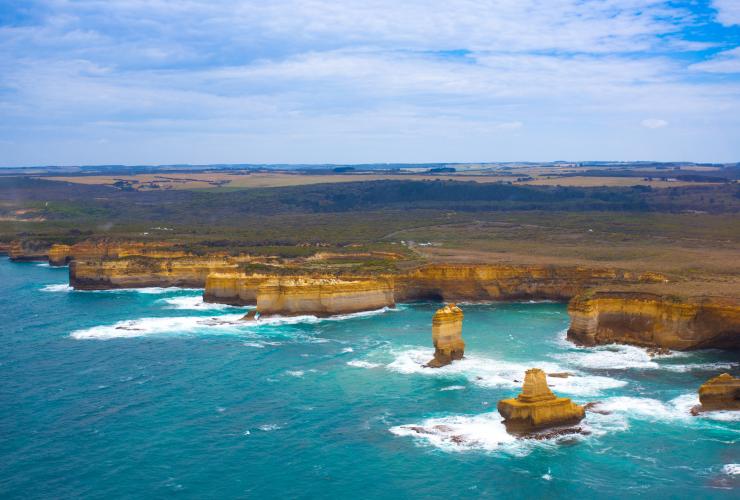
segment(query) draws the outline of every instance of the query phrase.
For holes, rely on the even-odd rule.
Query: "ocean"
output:
[[[700,384],[723,371],[738,374],[738,355],[714,350],[653,357],[631,346],[575,347],[565,340],[568,317],[564,303],[509,303],[463,304],[466,359],[437,370],[421,367],[432,357],[431,322],[437,303],[400,304],[395,308],[325,319],[310,317],[274,318],[249,326],[238,321],[247,309],[202,303],[200,290],[165,289],[77,292],[67,286],[67,270],[36,263],[14,263],[0,259],[0,333],[0,497],[5,498],[426,498],[638,498],[737,498],[740,481],[740,414],[721,411],[694,418],[690,414]],[[496,410],[497,400],[518,395],[526,368],[573,374],[567,378],[548,378],[553,391],[581,403],[598,402],[601,413],[588,413],[581,426],[587,434],[547,440],[516,439],[506,433]]]

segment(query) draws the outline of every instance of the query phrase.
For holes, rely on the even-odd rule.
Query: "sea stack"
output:
[[[497,408],[499,412],[504,418],[504,423],[509,433],[526,433],[551,427],[578,423],[585,415],[584,408],[574,403],[568,398],[557,397],[549,388],[547,384],[546,375],[541,369],[534,368],[526,371],[522,391],[518,397],[499,401]]]
[[[465,344],[462,338],[463,311],[454,304],[449,304],[444,307],[437,310],[433,317],[432,334],[433,343],[435,348],[434,358],[426,364],[428,367],[437,368],[448,365],[454,360],[463,359]]]
[[[732,410],[740,410],[740,378],[735,378],[728,373],[724,373],[709,380],[699,387],[699,396],[701,404],[693,410],[693,414],[703,411]]]

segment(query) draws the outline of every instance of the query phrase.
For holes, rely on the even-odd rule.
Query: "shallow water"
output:
[[[397,308],[322,320],[311,317],[273,319],[252,327],[237,322],[246,309],[202,303],[198,290],[158,289],[76,293],[66,286],[67,269],[0,262],[2,338],[0,365],[0,493],[3,498],[158,497],[174,494],[188,498],[257,497],[349,497],[378,498],[445,497],[544,498],[584,495],[618,499],[649,495],[677,498],[733,498],[740,483],[740,423],[733,413],[715,413],[699,419],[688,415],[700,383],[722,371],[738,372],[737,355],[711,351],[652,358],[630,346],[576,349],[563,338],[568,319],[564,304],[532,303],[464,305],[466,359],[436,371],[419,366],[431,358],[431,317],[438,304],[405,304]],[[536,366],[551,372],[569,371],[573,377],[549,380],[554,390],[579,402],[599,401],[608,415],[589,413],[582,426],[592,434],[573,439],[531,442],[506,435],[494,406],[499,399],[517,395],[525,369]]]

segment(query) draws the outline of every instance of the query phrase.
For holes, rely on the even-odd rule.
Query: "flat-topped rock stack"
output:
[[[521,393],[515,398],[500,400],[496,408],[504,418],[504,423],[508,431],[512,433],[526,433],[547,428],[578,423],[585,415],[584,408],[572,402],[569,398],[557,397],[548,387],[545,372],[540,369],[535,368],[527,370]]]
[[[704,411],[731,410],[740,411],[740,378],[733,377],[728,373],[724,373],[709,380],[700,387],[699,391],[700,405],[693,410],[693,413]]]
[[[435,350],[434,358],[426,364],[428,367],[437,368],[448,365],[454,360],[458,360],[463,358],[465,346],[462,336],[462,325],[464,316],[462,310],[454,304],[449,304],[444,307],[437,310],[433,316],[432,331],[432,337]]]

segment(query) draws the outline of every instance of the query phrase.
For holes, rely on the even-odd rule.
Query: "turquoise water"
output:
[[[732,413],[716,413],[700,419],[689,416],[699,384],[721,371],[738,372],[737,355],[712,351],[651,359],[640,349],[628,347],[574,348],[563,339],[568,316],[562,303],[464,304],[466,359],[436,371],[419,366],[431,358],[431,317],[438,304],[406,304],[394,310],[321,321],[314,318],[278,320],[255,327],[235,324],[245,309],[204,305],[197,290],[163,290],[72,292],[66,286],[67,270],[1,260],[0,264],[2,337],[0,374],[0,495],[4,498],[237,497],[370,498],[467,497],[507,498],[606,497],[736,498],[740,479],[740,422]],[[499,399],[516,395],[525,369],[535,366],[575,374],[568,379],[549,379],[554,390],[579,402],[600,401],[603,414],[589,413],[582,426],[591,434],[557,441],[514,440],[504,432],[494,407]]]

